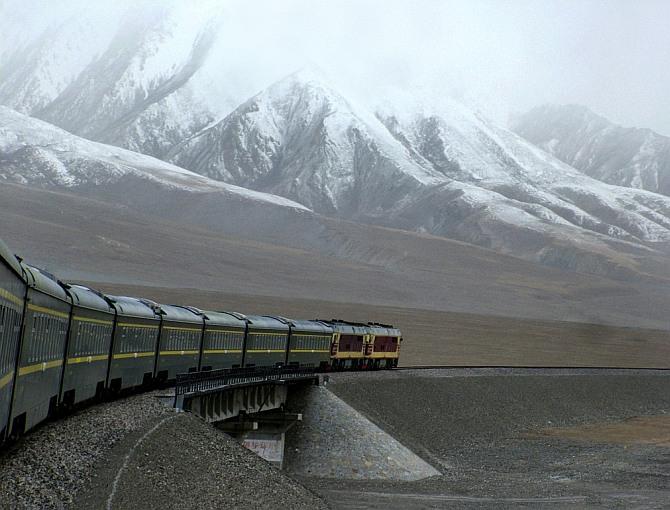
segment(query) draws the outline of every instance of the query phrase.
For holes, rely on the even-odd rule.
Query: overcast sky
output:
[[[265,81],[275,79],[305,64],[313,63],[335,78],[339,87],[366,100],[392,94],[395,89],[427,97],[448,94],[474,102],[500,120],[544,102],[584,104],[622,125],[648,127],[670,136],[670,0],[623,1],[553,0],[402,0],[221,0],[223,19],[220,40],[215,51],[223,69],[236,76],[222,77],[223,87],[227,79],[252,87],[263,87]],[[109,8],[102,10],[103,1],[57,0],[0,0],[0,14],[28,34],[76,13],[83,4],[101,9],[100,23],[107,23]]]

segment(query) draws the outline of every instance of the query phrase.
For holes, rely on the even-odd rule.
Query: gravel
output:
[[[417,480],[440,474],[436,469],[401,444],[323,386],[293,387],[287,405],[288,410],[302,413],[303,418],[286,433],[285,468],[287,472],[297,475],[312,475],[331,478]]]
[[[225,434],[188,413],[178,413],[156,398],[165,391],[138,395],[88,408],[66,418],[46,424],[26,437],[0,457],[0,508],[14,509],[21,508],[59,509],[78,508],[146,509],[195,508],[327,508],[322,500],[283,473],[241,446]]]
[[[94,406],[41,427],[0,456],[0,508],[105,508],[113,491],[110,509],[148,508],[325,508],[325,503],[306,488],[318,493],[336,508],[418,508],[449,507],[486,508],[526,507],[665,508],[670,498],[669,449],[652,445],[595,443],[531,434],[541,429],[601,422],[614,422],[634,416],[670,414],[670,376],[667,372],[616,370],[559,370],[458,369],[452,370],[409,370],[360,374],[333,374],[327,387],[444,474],[415,482],[376,480],[327,480],[313,476],[294,481],[217,430],[187,413],[177,413],[159,401],[157,391]]]
[[[333,374],[329,389],[442,472],[442,476],[414,482],[304,479],[305,483],[321,494],[336,508],[430,508],[445,505],[484,508],[528,506],[619,508],[666,508],[670,498],[669,449],[652,445],[628,445],[588,442],[531,434],[545,428],[618,421],[640,415],[661,415],[670,413],[670,372],[613,370],[539,370],[457,369],[453,370],[412,370],[366,374]]]
[[[92,483],[85,487],[74,503],[77,508],[111,508],[115,510],[156,509],[168,509],[172,508],[201,510],[227,508],[244,509],[274,508],[307,509],[327,508],[323,501],[279,470],[244,448],[228,436],[189,413],[180,413],[160,420],[146,432],[130,437],[118,445],[105,460]]]
[[[157,400],[155,392],[106,403],[88,408],[62,419],[46,424],[29,434],[0,457],[0,508],[63,508],[72,502],[74,495],[90,478],[94,464],[110,450],[112,446],[128,434],[142,428],[150,420],[174,411]]]

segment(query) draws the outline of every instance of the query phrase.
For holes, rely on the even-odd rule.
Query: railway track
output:
[[[540,365],[414,365],[410,366],[400,366],[393,369],[395,371],[420,370],[458,369],[502,369],[541,370],[627,370],[650,371],[670,371],[670,367],[632,367],[610,366],[562,366]]]

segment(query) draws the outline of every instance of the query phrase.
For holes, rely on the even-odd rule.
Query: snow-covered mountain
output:
[[[307,209],[339,218],[434,234],[488,247],[523,258],[571,269],[606,273],[639,270],[639,257],[655,256],[670,244],[670,199],[652,192],[609,185],[566,164],[519,136],[492,123],[459,104],[447,101],[420,107],[397,101],[392,108],[358,104],[333,89],[328,80],[313,72],[298,72],[276,83],[242,103],[216,72],[226,52],[212,56],[220,26],[220,1],[198,2],[196,13],[185,16],[181,9],[196,9],[195,4],[156,2],[146,4],[147,13],[113,11],[101,32],[93,35],[84,15],[22,43],[19,37],[13,49],[0,48],[0,103],[51,124],[42,123],[7,109],[0,110],[0,176],[30,185],[86,190],[114,189],[123,202],[167,200],[166,189],[179,189],[183,207],[192,189],[208,189],[211,222],[216,214],[215,197],[236,195],[239,199],[292,210]],[[647,183],[655,167],[651,163],[638,173],[640,182]],[[74,135],[135,151],[129,152],[85,140]],[[639,154],[647,154],[656,141],[639,148]],[[665,181],[658,166],[658,192]],[[152,190],[134,184],[152,182]],[[619,185],[630,182],[603,178]],[[138,154],[152,155],[172,164]]]
[[[647,190],[670,196],[670,138],[660,135],[649,129],[627,128],[616,125],[585,107],[576,105],[546,105],[533,109],[513,120],[512,130],[566,163],[597,179],[612,184]]]
[[[365,110],[352,107],[348,101],[327,86],[312,71],[302,71],[283,79],[244,103],[221,121],[185,140],[169,154],[170,160],[203,175],[247,187],[290,197],[319,212],[354,218],[364,215],[385,214],[408,196],[408,192],[439,184],[445,179],[427,165],[415,163],[375,116]]]
[[[306,207],[287,199],[250,190],[204,177],[160,160],[123,149],[83,139],[45,122],[0,106],[0,182],[4,181],[45,188],[76,190],[104,189],[120,185],[126,186],[147,184],[156,189],[193,194],[194,201],[213,195],[222,201],[233,199],[273,206],[307,211]]]
[[[181,143],[170,155],[172,162],[203,175],[289,198],[322,213],[344,218],[433,233],[470,242],[541,262],[590,271],[609,270],[608,265],[621,263],[617,251],[643,253],[670,241],[670,199],[651,193],[608,185],[591,178],[556,159],[515,134],[490,123],[460,105],[450,102],[430,110],[402,115],[386,110],[373,114],[342,97],[311,72],[300,72],[285,78],[247,101],[225,118]]]
[[[38,37],[4,54],[0,66],[0,104],[49,122],[80,136],[160,157],[173,145],[192,133],[209,124],[220,109],[230,108],[228,98],[210,94],[212,87],[216,88],[203,65],[218,31],[221,6],[216,2],[199,2],[197,6],[183,3],[155,2],[142,4],[127,11],[117,9],[111,13],[108,24],[91,23],[90,16],[100,16],[96,7],[46,31]]]

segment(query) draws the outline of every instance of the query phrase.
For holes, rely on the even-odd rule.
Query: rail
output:
[[[620,370],[659,371],[670,371],[670,367],[666,366],[652,367],[646,366],[642,367],[636,366],[599,366],[577,365],[406,365],[404,366],[394,367],[393,371],[421,370],[456,369],[513,369],[536,370],[599,370],[603,371]]]

